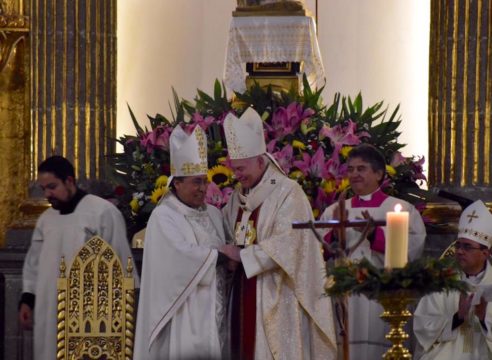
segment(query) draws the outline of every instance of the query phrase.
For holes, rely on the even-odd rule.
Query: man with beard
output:
[[[131,253],[127,239],[125,223],[122,214],[112,203],[96,196],[87,194],[76,186],[74,167],[68,160],[60,156],[52,156],[38,166],[38,182],[51,206],[39,217],[32,236],[31,245],[25,258],[23,270],[23,292],[19,307],[19,321],[23,329],[31,329],[34,325],[34,359],[55,359],[57,343],[57,297],[56,280],[59,273],[60,257],[65,256],[70,267],[71,260],[88,239],[96,235],[109,242],[124,263]]]
[[[458,238],[454,245],[456,260],[461,270],[461,279],[470,285],[470,293],[448,292],[434,293],[424,297],[419,303],[414,316],[413,329],[419,345],[415,354],[415,359],[428,360],[442,359],[451,360],[479,360],[492,358],[492,306],[490,302],[492,298],[492,270],[489,261],[492,238],[492,215],[482,201],[478,200],[464,210],[459,220]]]

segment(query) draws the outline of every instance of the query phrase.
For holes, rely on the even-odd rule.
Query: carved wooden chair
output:
[[[57,287],[58,291],[58,313],[57,360],[87,359],[114,360],[132,359],[134,338],[134,279],[132,274],[133,266],[129,257],[125,276],[120,259],[109,244],[99,237],[95,236],[84,245],[74,258],[67,276],[65,261],[62,256]]]

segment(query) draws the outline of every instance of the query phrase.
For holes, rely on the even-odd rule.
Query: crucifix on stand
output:
[[[338,211],[334,211],[338,214],[338,219],[325,221],[294,222],[291,226],[295,229],[311,229],[317,239],[322,245],[324,249],[334,255],[335,260],[335,264],[343,264],[361,244],[365,240],[372,229],[377,226],[386,226],[386,220],[374,220],[368,214],[364,215],[364,219],[348,220],[345,205],[346,192],[342,192],[338,200]],[[335,311],[338,323],[341,329],[340,334],[343,340],[343,360],[350,360],[349,351],[348,305],[348,296],[346,295],[339,299],[335,299]],[[317,230],[315,230],[321,228],[330,228],[336,230],[338,240],[334,246],[325,242]],[[347,249],[346,242],[346,228],[362,228],[360,236],[357,242],[352,246]]]

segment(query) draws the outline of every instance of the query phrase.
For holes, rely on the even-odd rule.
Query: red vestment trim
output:
[[[231,353],[233,359],[244,360],[254,360],[255,350],[256,322],[256,277],[247,280],[243,265],[239,266],[234,275],[232,292],[231,337]],[[261,206],[252,212],[250,219],[253,223],[253,227],[256,229],[259,210]],[[243,210],[240,209],[237,216],[236,224],[241,221]],[[257,239],[253,242],[256,243]]]

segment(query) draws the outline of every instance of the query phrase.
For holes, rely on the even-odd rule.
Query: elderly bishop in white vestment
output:
[[[419,303],[414,315],[414,332],[419,344],[414,358],[424,360],[479,360],[492,359],[492,270],[489,260],[490,254],[489,250],[492,243],[492,216],[486,206],[481,201],[477,201],[464,210],[460,218],[458,238],[455,244],[456,259],[462,269],[461,278],[470,284],[471,290],[469,295],[461,295],[457,292],[445,293],[435,293],[424,297]]]
[[[224,325],[226,305],[224,301],[224,276],[217,264],[219,253],[218,249],[225,244],[221,212],[217,209],[204,204],[203,196],[206,189],[207,155],[206,135],[198,125],[191,135],[186,134],[179,125],[173,131],[170,138],[171,156],[171,174],[175,181],[199,181],[191,184],[193,192],[186,192],[182,197],[195,196],[186,200],[179,197],[178,184],[174,184],[175,190],[166,195],[152,213],[148,223],[145,238],[140,301],[138,310],[134,359],[172,359],[221,359],[226,337]],[[198,206],[189,206],[195,202],[198,195]]]
[[[291,222],[312,220],[312,210],[306,196],[299,184],[285,176],[266,152],[262,121],[257,112],[250,108],[239,119],[231,113],[225,118],[224,126],[229,156],[236,174],[241,186],[237,187],[223,211],[227,230],[234,235],[236,245],[243,247],[240,251],[241,265],[236,271],[232,299],[231,343],[234,359],[254,359],[258,360],[279,359],[336,359],[337,352],[330,298],[323,295],[326,272],[320,245],[309,230],[294,230]],[[255,165],[255,170],[236,169],[234,164],[245,161]],[[262,174],[260,164],[267,165]],[[248,180],[255,178],[256,184]]]

